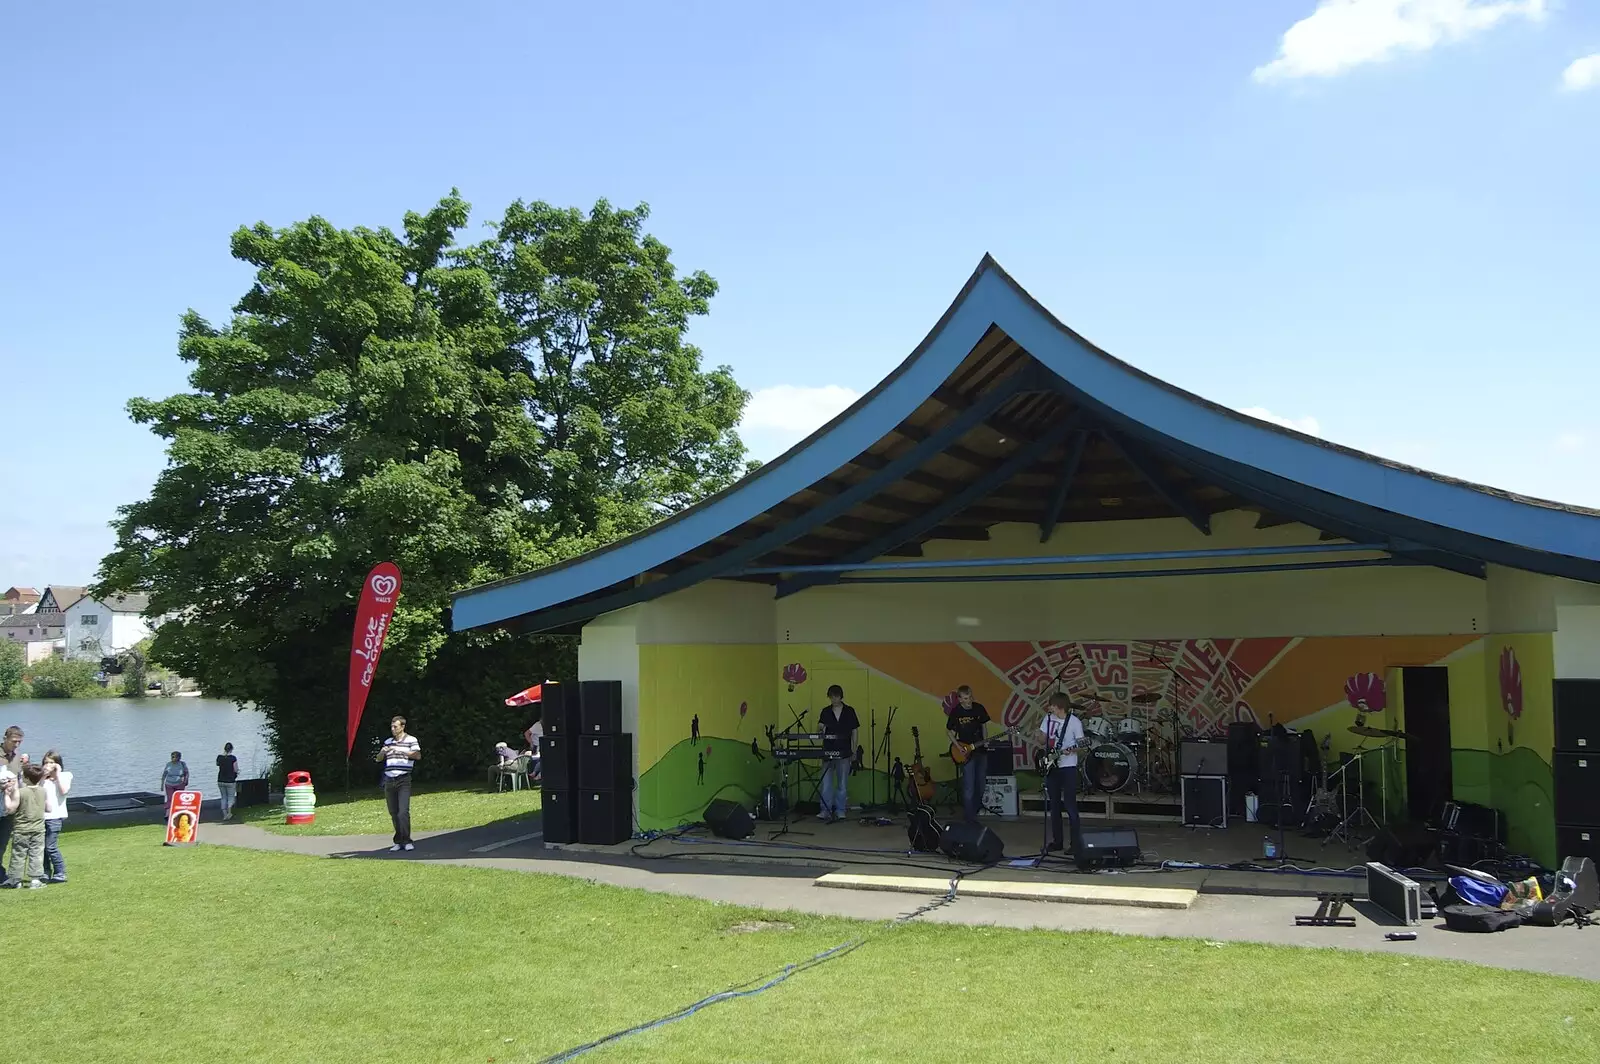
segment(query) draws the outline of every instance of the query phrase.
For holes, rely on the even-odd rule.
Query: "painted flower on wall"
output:
[[[748,710],[748,703],[745,701],[741,701],[739,708],[739,714],[741,721],[746,717]]]
[[[794,691],[796,686],[805,682],[807,678],[807,673],[804,667],[798,663],[792,663],[785,666],[782,673],[782,677],[790,692]]]
[[[1499,662],[1499,685],[1501,706],[1512,720],[1520,718],[1523,706],[1523,691],[1520,665],[1512,648],[1508,646],[1501,651]]]
[[[1385,711],[1387,702],[1385,684],[1383,679],[1375,673],[1367,672],[1348,677],[1345,687],[1346,698],[1349,705],[1360,713],[1381,713]]]

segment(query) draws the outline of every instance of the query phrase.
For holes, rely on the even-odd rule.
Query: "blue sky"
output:
[[[235,226],[323,215],[340,224],[392,224],[458,186],[485,220],[517,197],[571,204],[650,202],[652,227],[684,269],[707,269],[723,288],[693,339],[755,394],[745,435],[757,455],[772,456],[869,387],[914,348],[987,250],[1062,319],[1114,354],[1211,399],[1291,420],[1335,441],[1501,487],[1600,507],[1600,358],[1600,4],[1530,0],[1286,0],[1209,4],[1148,3],[517,4],[513,3],[37,4],[12,12],[0,85],[7,245],[0,257],[0,386],[10,422],[0,467],[0,585],[86,582],[108,545],[114,507],[143,495],[163,462],[157,442],[122,413],[129,395],[167,395],[185,386],[173,339],[185,307],[222,321],[249,277],[226,253]]]

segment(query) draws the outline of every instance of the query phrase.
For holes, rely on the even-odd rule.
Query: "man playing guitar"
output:
[[[992,719],[983,705],[974,701],[971,688],[965,684],[957,688],[958,704],[948,713],[947,730],[953,744],[974,744],[976,748],[959,767],[963,811],[967,822],[976,824],[978,813],[983,807],[987,770],[987,756],[983,746],[985,742],[985,726]]]
[[[1072,850],[1077,851],[1080,840],[1080,823],[1076,797],[1078,778],[1078,751],[1084,742],[1084,728],[1065,692],[1057,691],[1049,696],[1047,712],[1039,729],[1045,740],[1041,767],[1045,770],[1045,787],[1051,839],[1046,849],[1053,851],[1063,850],[1062,805],[1065,804],[1071,830]]]

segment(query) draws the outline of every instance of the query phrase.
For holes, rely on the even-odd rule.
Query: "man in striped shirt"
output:
[[[414,764],[421,756],[420,743],[405,731],[406,719],[396,715],[391,721],[391,739],[385,741],[377,756],[384,766],[383,780],[387,806],[394,828],[393,844],[390,848],[390,852],[415,850],[410,833],[409,805]]]

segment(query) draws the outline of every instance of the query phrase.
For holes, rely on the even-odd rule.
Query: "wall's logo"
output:
[[[394,576],[387,574],[375,574],[370,577],[369,585],[375,597],[380,601],[386,602],[391,601],[398,585],[398,581]]]
[[[1501,706],[1512,720],[1519,719],[1523,706],[1523,690],[1520,665],[1512,648],[1508,646],[1501,651],[1499,662],[1499,685]]]

